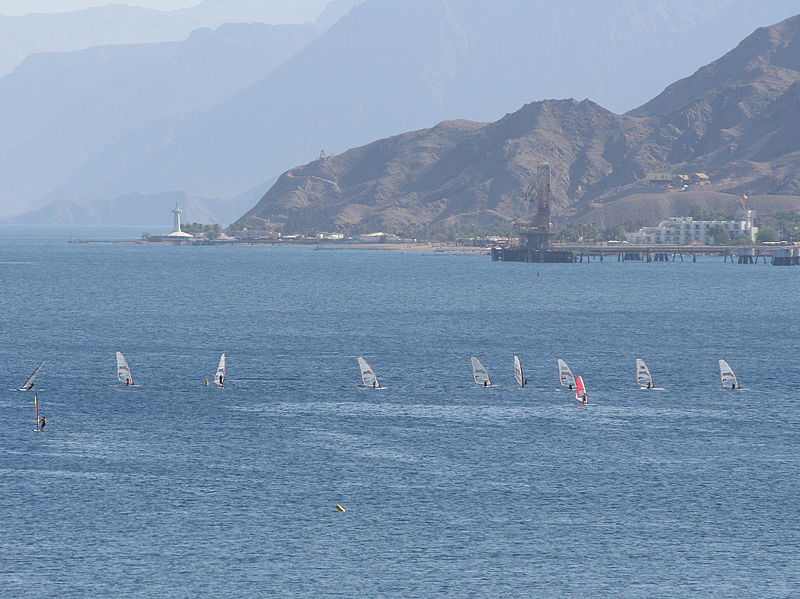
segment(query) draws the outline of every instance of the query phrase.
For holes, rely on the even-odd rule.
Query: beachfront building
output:
[[[644,227],[635,232],[626,234],[626,242],[636,244],[661,244],[684,245],[693,243],[697,244],[712,245],[722,242],[714,237],[714,232],[722,228],[730,235],[745,235],[751,243],[755,243],[758,228],[753,225],[755,214],[753,210],[745,210],[741,216],[742,220],[695,220],[691,217],[674,217],[661,222],[656,226]]]

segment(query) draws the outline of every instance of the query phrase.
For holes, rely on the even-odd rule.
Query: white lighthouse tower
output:
[[[174,216],[174,231],[162,237],[172,239],[186,239],[193,238],[193,235],[186,233],[181,230],[181,215],[183,211],[180,209],[178,204],[176,202],[176,205],[172,212]]]

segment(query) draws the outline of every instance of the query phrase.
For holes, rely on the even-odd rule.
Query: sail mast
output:
[[[515,378],[522,389],[526,386],[526,381],[524,377],[524,373],[521,362],[520,357],[514,354],[514,370]]]
[[[35,392],[34,395],[35,418],[36,420],[36,430],[38,431],[40,430],[39,409],[38,392]]]
[[[471,362],[473,378],[474,382],[485,387],[492,386],[492,382],[488,372],[477,357],[471,357]]]
[[[640,358],[636,358],[636,374],[637,382],[641,387],[652,388],[654,385],[651,373],[644,360]]]
[[[565,387],[569,387],[570,389],[574,389],[576,384],[576,380],[570,367],[565,361],[561,359],[557,359],[558,368],[559,372],[560,384]]]
[[[363,357],[357,357],[357,361],[359,366],[361,376],[362,384],[366,387],[377,389],[381,389],[375,370],[372,367]]]
[[[720,377],[722,386],[725,388],[739,389],[740,385],[734,372],[726,360],[721,359],[719,362]]]
[[[220,359],[215,375],[215,382],[218,387],[223,387],[224,383],[227,373],[227,361],[226,354],[222,352]]]
[[[584,396],[586,396],[586,390],[585,385],[581,376],[580,375],[576,377],[576,385],[575,392],[576,400],[583,402],[585,402]]]
[[[117,374],[117,378],[120,382],[124,382],[129,385],[133,385],[132,373],[128,362],[124,355],[120,352],[116,352]]]
[[[33,388],[35,383],[35,380],[39,372],[45,363],[45,361],[41,361],[23,385],[23,386],[18,389],[20,391],[27,391]]]

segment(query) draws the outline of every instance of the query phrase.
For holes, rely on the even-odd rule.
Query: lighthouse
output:
[[[173,232],[163,236],[164,238],[177,239],[188,239],[193,237],[193,235],[186,233],[181,230],[181,217],[182,211],[177,203],[172,212],[174,216],[174,223]]]
[[[180,215],[182,214],[182,210],[179,207],[177,203],[175,207],[172,211],[174,215],[174,232],[181,232],[181,219]]]

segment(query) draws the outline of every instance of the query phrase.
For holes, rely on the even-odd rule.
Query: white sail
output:
[[[36,378],[39,372],[45,363],[43,360],[35,369],[23,385],[17,390],[22,391],[27,391],[33,388],[35,383]]]
[[[576,381],[572,371],[567,363],[561,359],[557,359],[559,375],[561,385],[572,389],[576,389]]]
[[[526,385],[526,379],[525,381],[524,373],[519,356],[514,355],[514,375],[517,382],[523,389]]]
[[[478,358],[474,357],[471,357],[472,372],[474,381],[477,384],[485,386],[491,386],[492,382],[488,373]]]
[[[652,376],[650,371],[644,360],[636,357],[636,378],[637,382],[641,387],[650,388],[654,387]]]
[[[724,360],[719,360],[720,377],[722,386],[726,388],[739,389],[740,385],[734,372],[728,363]]]
[[[381,388],[375,372],[369,363],[362,357],[358,357],[357,359],[361,375],[361,379],[364,386],[377,389]]]
[[[121,352],[116,352],[117,375],[117,379],[128,384],[133,384],[133,380],[131,370],[127,360]]]
[[[226,354],[222,352],[219,362],[218,367],[215,374],[214,381],[219,387],[224,386],[224,381],[226,377],[227,373],[227,361]]]

